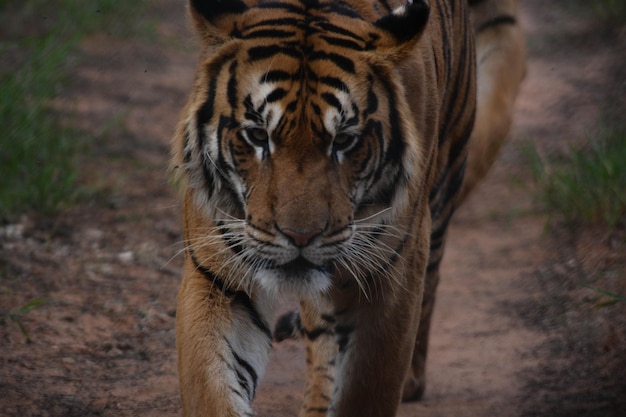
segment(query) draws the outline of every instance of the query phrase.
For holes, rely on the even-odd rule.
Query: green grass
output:
[[[588,285],[587,288],[595,292],[599,296],[594,299],[595,304],[594,308],[596,309],[603,308],[615,305],[619,303],[626,303],[626,297],[617,293],[600,288],[593,287]]]
[[[52,2],[45,0],[34,0],[19,2],[0,1],[0,120],[3,132],[0,136],[0,224],[14,221],[25,212],[51,213],[73,202],[77,195],[76,176],[76,155],[89,141],[72,127],[67,114],[62,115],[53,106],[54,99],[63,96],[63,92],[70,86],[71,70],[79,58],[80,41],[92,33],[104,31],[115,36],[125,36],[136,33],[145,33],[145,28],[137,27],[142,20],[137,18],[144,6],[142,1],[126,2],[114,0],[64,0]]]
[[[0,322],[9,320],[13,322],[17,325],[24,336],[27,343],[31,343],[32,341],[29,333],[25,325],[22,320],[23,316],[27,314],[31,311],[38,308],[47,303],[49,300],[45,298],[39,298],[32,300],[18,309],[10,311],[4,315],[0,315]]]
[[[616,129],[602,132],[585,147],[571,150],[567,156],[559,160],[553,159],[548,160],[540,155],[535,147],[530,146],[527,153],[537,189],[536,200],[553,215],[560,216],[570,225],[597,225],[613,229],[626,223],[626,128]]]

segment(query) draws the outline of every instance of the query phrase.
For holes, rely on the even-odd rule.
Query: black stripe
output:
[[[248,400],[251,401],[254,397],[254,395],[255,387],[251,388],[248,383],[247,379],[245,377],[241,372],[239,369],[235,369],[236,376],[239,384],[247,393]]]
[[[333,335],[333,333],[332,329],[330,329],[322,327],[318,327],[310,331],[304,328],[303,327],[303,332],[305,336],[308,340],[313,341],[315,340],[322,335]]]
[[[297,58],[301,58],[302,54],[292,47],[288,47],[282,43],[281,45],[259,46],[250,48],[248,51],[248,58],[250,62],[266,59],[278,54],[282,54]]]
[[[253,386],[250,388],[247,383],[247,379],[240,373],[239,369],[236,370],[237,376],[240,383],[245,388],[250,392],[250,401],[254,398],[258,381],[258,375],[255,369],[251,365],[250,363],[238,355],[231,346],[231,350],[234,358],[238,365],[249,374]]]
[[[327,42],[329,45],[336,46],[357,51],[361,51],[365,48],[361,44],[347,39],[339,38],[328,36],[321,36],[320,38]]]
[[[327,13],[331,13],[352,18],[361,19],[361,17],[354,9],[350,7],[344,2],[335,1],[331,1],[324,5],[323,11]]]
[[[278,88],[273,91],[267,96],[265,101],[268,103],[272,103],[280,100],[286,96],[288,91],[282,88]]]
[[[442,9],[442,3],[447,3],[438,1],[434,3],[438,9],[439,16],[441,16],[440,21],[440,29],[442,37],[442,43],[443,47],[441,51],[443,56],[443,64],[445,77],[444,84],[445,86],[449,85],[449,78],[452,72],[452,65],[450,53],[450,40],[446,23],[446,19],[444,17],[444,12]]]
[[[278,9],[282,10],[299,15],[305,16],[306,12],[305,10],[296,6],[288,4],[281,2],[263,2],[255,6],[261,9]]]
[[[229,78],[227,86],[227,95],[228,101],[230,106],[233,111],[238,107],[237,80],[237,65],[238,67],[237,61],[233,61],[229,68]]]
[[[381,156],[379,158],[380,161],[382,157],[382,150],[384,147],[384,142],[381,122],[376,120],[370,119],[361,133],[365,137],[369,136],[377,140],[378,148],[380,151]],[[365,141],[358,141],[356,145],[345,154],[348,156],[360,149],[363,146],[368,146],[367,155],[364,157],[358,170],[359,173],[365,173],[367,167],[375,156],[371,145]],[[376,170],[373,172],[370,171],[367,175],[363,175],[358,179],[361,181],[366,181],[371,180],[367,192],[368,194],[371,187],[375,185],[378,180],[378,171]],[[362,202],[362,206],[374,203],[373,201]]]
[[[446,167],[443,173],[437,183],[438,187],[432,188],[429,197],[429,205],[433,222],[437,220],[450,200],[450,196],[447,192],[448,187],[450,182],[449,167]]]
[[[264,120],[262,116],[262,111],[265,104],[264,102],[259,109],[256,109],[253,104],[251,95],[248,95],[244,100],[244,105],[246,110],[244,114],[245,118],[254,122],[261,127],[264,123]]]
[[[367,107],[363,113],[363,118],[366,119],[370,115],[374,113],[378,108],[378,97],[373,87],[373,78],[371,74],[368,74],[368,80],[369,84],[367,100]]]
[[[237,243],[237,239],[233,238],[226,233],[231,231],[226,227],[224,227],[224,222],[217,222],[218,229],[223,238],[226,242],[228,246],[234,254],[240,254],[243,252],[243,248],[240,243]]]
[[[440,86],[440,73],[439,69],[441,68],[439,61],[437,48],[439,48],[434,44],[436,43],[432,43],[431,50],[431,56],[433,57],[434,69],[435,67],[436,82],[437,86]]]
[[[279,317],[274,328],[273,336],[275,341],[279,342],[291,338],[296,338],[304,334],[299,311],[291,311]]]
[[[464,92],[461,102],[460,111],[457,112],[456,116],[453,120],[447,119],[449,121],[448,128],[456,128],[456,126],[463,118],[466,114],[465,110],[468,108],[467,102],[471,100],[471,108],[473,113],[475,110],[475,104],[476,98],[475,94],[470,97],[470,91],[472,91],[472,86],[475,86],[475,79],[468,78],[473,75],[475,76],[475,57],[474,48],[472,43],[473,37],[466,36],[463,43],[461,62],[459,65],[462,77],[457,77],[457,81],[459,81],[461,86],[465,86]],[[473,114],[470,116],[471,120],[469,123],[470,132],[467,132],[468,138],[473,128]],[[466,20],[464,25],[468,25],[468,21]],[[460,88],[455,85],[455,89]],[[463,139],[465,136],[461,136]]]
[[[434,217],[443,209],[443,208],[458,192],[464,179],[467,156],[463,156],[463,160],[458,168],[453,172],[451,167],[456,164],[457,160],[463,153],[466,149],[467,144],[473,128],[473,123],[467,123],[465,129],[455,143],[453,148],[449,150],[448,157],[448,161],[442,175],[438,178],[436,183],[431,189],[429,196],[429,204]],[[473,120],[475,115],[475,107],[469,119]]]
[[[321,22],[317,25],[325,32],[344,36],[349,37],[361,43],[365,43],[365,39],[364,39],[355,33],[349,30],[335,25],[329,22]]]
[[[344,128],[355,126],[356,126],[360,123],[359,114],[360,110],[355,102],[352,102],[352,109],[354,116],[348,119],[345,118],[345,112],[342,116],[341,121]]]
[[[213,167],[206,154],[203,150],[203,145],[206,139],[206,134],[204,130],[204,122],[200,121],[207,115],[204,113],[212,113],[212,109],[206,108],[204,107],[212,107],[212,101],[208,100],[197,112],[197,124],[196,122],[198,150],[197,151],[200,155],[202,174],[203,176],[206,194],[209,196],[213,195],[216,189],[216,181]],[[188,144],[191,140],[190,130],[186,129],[185,136],[184,158],[183,162],[187,164],[191,161],[193,154],[193,150]],[[210,106],[206,104],[210,102]]]
[[[446,124],[440,128],[438,146],[440,149],[450,136],[449,132],[454,128],[457,123],[452,120],[457,120],[463,113],[464,106],[459,104],[460,102],[459,96],[461,85],[461,69],[457,69],[454,80],[454,84],[452,85],[448,83],[448,96],[446,100],[447,106],[444,118],[441,121]]]
[[[340,112],[342,111],[342,107],[340,101],[333,94],[329,93],[322,93],[321,97],[326,103],[333,107],[334,107]]]
[[[353,61],[346,57],[339,54],[333,53],[328,53],[324,51],[314,51],[308,57],[310,61],[319,60],[327,60],[333,63],[342,70],[351,74],[355,74],[355,66]]]
[[[196,113],[196,128],[198,136],[198,151],[203,153],[204,143],[206,139],[206,135],[203,127],[212,119],[214,112],[214,103],[216,95],[217,77],[213,77],[210,82],[209,85],[208,95],[205,101]]]
[[[516,25],[517,21],[515,17],[510,15],[502,15],[491,19],[481,24],[476,31],[476,35],[492,27],[502,25]]]
[[[339,352],[345,352],[346,349],[349,342],[351,333],[355,330],[355,327],[350,325],[337,325],[335,330],[337,337],[337,341]]]
[[[260,29],[248,32],[241,38],[245,39],[268,38],[279,38],[281,39],[294,37],[297,33],[294,31],[284,30],[269,28],[271,29]]]
[[[259,313],[256,309],[253,303],[248,294],[243,291],[236,291],[235,296],[232,303],[237,303],[244,307],[251,321],[268,339],[268,340],[272,340],[272,334],[270,329],[267,323],[263,319]]]
[[[270,70],[260,78],[259,82],[263,84],[264,83],[271,83],[290,80],[294,78],[294,75],[286,71],[280,70]]]
[[[336,77],[327,76],[319,78],[319,82],[323,84],[331,87],[335,89],[346,93],[350,93],[350,91],[347,85],[340,79]]]
[[[310,106],[313,111],[317,116],[321,116],[321,109],[318,104],[311,102]],[[297,102],[293,102],[289,105],[293,104],[293,106],[291,110],[289,111],[294,111],[297,106]]]
[[[286,107],[286,112],[288,113],[294,113],[297,107],[300,102],[298,99],[296,99],[288,103]],[[314,103],[310,104],[316,114],[319,115],[321,114],[321,110],[320,110],[318,105]],[[275,137],[274,140],[278,146],[279,143]]]
[[[451,201],[458,195],[463,184],[465,177],[466,165],[467,157],[464,157],[460,165],[457,170],[452,173],[448,186],[446,198]],[[455,205],[454,209],[457,207]]]
[[[233,118],[221,115],[218,125],[217,142],[218,140],[217,146],[218,152],[217,161],[215,161],[222,179],[222,184],[232,199],[233,204],[237,204],[237,207],[240,213],[244,211],[245,201],[242,200],[243,196],[240,196],[227,175],[234,170],[226,161],[224,154],[221,150],[223,149],[223,139],[222,132],[226,129],[232,129],[236,127],[236,123]],[[210,160],[209,163],[214,164]]]
[[[443,176],[445,179],[445,183],[442,188],[438,190],[433,199],[429,203],[434,222],[438,220],[441,214],[450,203],[451,203],[458,193],[463,183],[465,171],[465,160],[458,169],[452,173],[448,172]],[[454,211],[454,206],[449,210]]]
[[[250,30],[267,26],[268,27],[276,27],[283,26],[291,28],[296,27],[301,24],[302,20],[295,18],[278,18],[274,19],[270,19],[264,20],[256,24],[248,26],[245,30]]]
[[[321,314],[321,319],[329,323],[334,323],[336,322],[336,318],[332,315],[326,314]]]
[[[429,274],[435,271],[439,268],[441,262],[441,258],[439,257],[438,259],[430,261],[426,269],[426,273]]]
[[[372,72],[381,75],[379,79],[385,90],[385,95],[388,100],[390,131],[389,142],[385,150],[384,141],[381,134],[379,138],[380,143],[381,159],[373,178],[372,186],[378,183],[385,175],[386,170],[389,166],[393,166],[397,168],[395,177],[397,178],[399,173],[404,172],[398,167],[401,167],[402,156],[405,150],[405,145],[402,133],[400,117],[397,107],[396,95],[391,82],[383,75],[387,73],[382,69],[378,71],[372,68]],[[385,199],[389,199],[393,200],[393,195],[401,184],[392,184],[392,190],[387,190]]]
[[[191,0],[191,4],[194,9],[208,20],[212,21],[219,16],[230,13],[239,14],[243,13],[249,8],[244,2],[240,0],[218,1],[210,2],[198,0]]]
[[[225,282],[212,272],[208,269],[200,264],[191,249],[186,249],[194,265],[195,269],[201,273],[207,280],[213,283],[225,296],[230,297],[235,296],[237,292],[230,289],[226,286]]]
[[[229,388],[235,395],[239,397],[245,401],[250,401],[249,394],[247,391],[245,395],[239,390],[234,387],[230,386]],[[236,374],[237,372],[237,371],[233,369],[230,370],[233,370]],[[237,374],[238,380],[240,375],[238,375]],[[241,385],[241,381],[239,381],[240,383]]]
[[[227,287],[226,283],[220,278],[207,268],[200,264],[191,249],[187,249],[196,270],[200,272],[207,280],[211,282],[226,296],[232,299],[232,304],[239,304],[245,309],[252,323],[270,340],[272,339],[271,331],[269,327],[255,308],[248,294],[240,290],[233,290]]]
[[[432,240],[431,239],[430,246],[430,253],[433,253],[440,250],[443,245],[444,241],[445,240],[441,239],[436,241]]]
[[[450,10],[451,16],[457,16],[456,14],[456,10],[455,8],[458,1],[459,0],[455,0],[450,2]],[[463,1],[467,1],[465,0],[460,0]],[[461,15],[462,17],[462,14]]]
[[[454,210],[451,209],[445,217],[436,228],[436,229],[431,232],[430,243],[430,252],[432,253],[441,248],[446,234],[447,228],[449,224],[454,213]]]
[[[474,123],[476,111],[476,107],[473,105],[472,112],[469,116],[469,120],[465,127],[464,131],[461,134],[460,139],[456,142],[456,146],[451,149],[449,157],[453,161],[457,159],[465,149],[470,137],[474,127]]]
[[[389,98],[389,115],[391,131],[389,144],[385,154],[384,165],[391,163],[394,164],[400,164],[405,150],[405,146],[402,129],[401,128],[401,118],[397,106],[396,93],[392,85],[389,80],[385,78],[383,82]]]

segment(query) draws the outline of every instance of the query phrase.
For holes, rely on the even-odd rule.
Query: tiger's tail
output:
[[[474,187],[484,178],[495,160],[511,129],[514,102],[519,90],[520,85],[526,73],[526,49],[523,34],[519,24],[518,0],[469,0],[476,42],[477,74],[477,108],[475,124],[468,146],[468,156],[464,183],[458,203],[463,201]]]

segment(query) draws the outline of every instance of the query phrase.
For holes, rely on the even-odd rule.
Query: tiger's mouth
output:
[[[288,276],[293,276],[294,278],[308,274],[312,270],[316,270],[320,272],[328,272],[328,268],[324,266],[317,265],[313,263],[304,257],[300,255],[299,257],[282,265],[277,265],[276,268],[280,270]]]
[[[316,265],[302,256],[299,257],[284,264],[280,265],[275,264],[268,268],[259,270],[255,275],[255,279],[260,285],[271,293],[276,294],[282,294],[289,293],[304,297],[316,296],[328,290],[331,284],[330,266]]]

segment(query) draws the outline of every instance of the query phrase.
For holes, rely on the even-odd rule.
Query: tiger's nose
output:
[[[285,228],[287,229],[280,229],[281,233],[288,237],[292,243],[296,246],[301,248],[309,245],[312,240],[316,237],[320,235],[323,231],[322,229],[317,229],[309,231],[296,231],[291,229]]]

